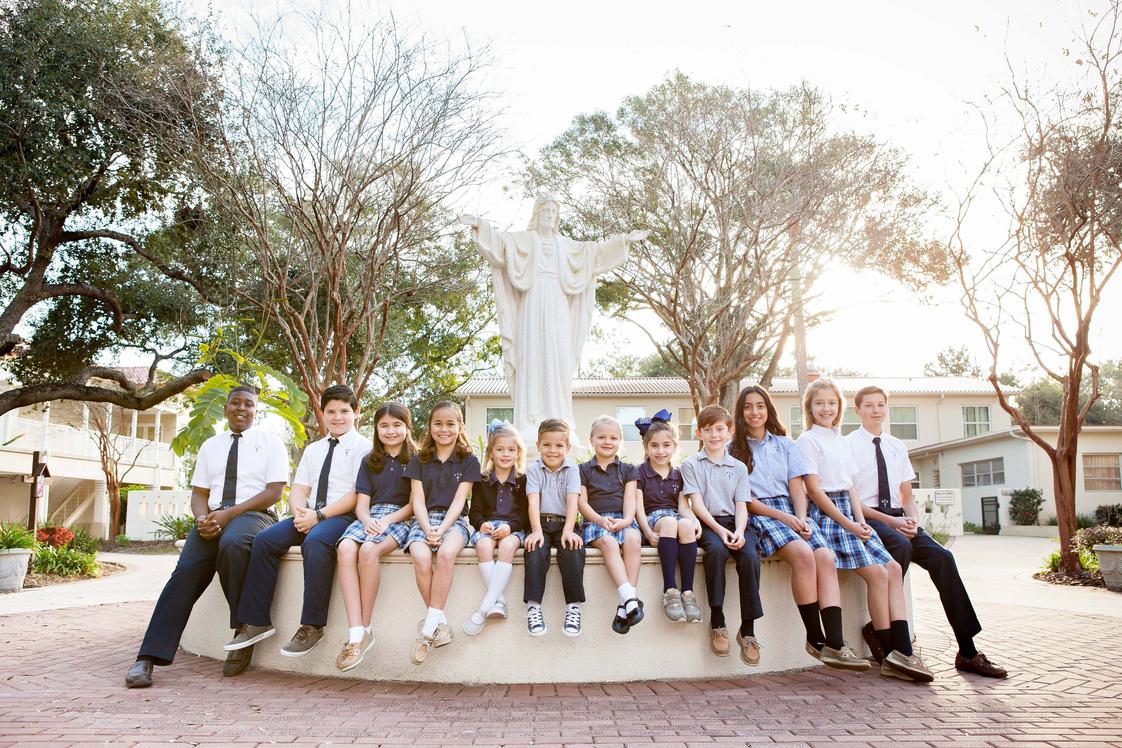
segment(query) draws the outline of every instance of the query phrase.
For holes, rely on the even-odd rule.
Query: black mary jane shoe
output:
[[[612,623],[612,629],[615,633],[623,635],[628,633],[630,629],[629,617],[626,615],[624,606],[617,606],[617,611]]]
[[[644,606],[642,601],[637,598],[632,598],[624,602],[624,608],[628,604],[633,601],[637,603],[636,608],[626,614],[627,624],[630,626],[635,626],[644,619],[644,614],[643,610]]]
[[[125,683],[128,688],[144,688],[152,685],[152,680],[153,664],[151,660],[141,659],[136,661],[130,669],[125,677]]]

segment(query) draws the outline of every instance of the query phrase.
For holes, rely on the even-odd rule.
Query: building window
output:
[[[902,440],[918,440],[917,408],[913,406],[889,406],[890,434]]]
[[[941,488],[941,472],[939,468],[934,468],[932,476],[932,488]]]
[[[679,440],[682,442],[694,440],[696,431],[695,414],[692,406],[690,407],[679,407],[677,416]]]
[[[861,421],[855,410],[851,407],[847,407],[843,416],[843,420],[841,426],[841,435],[847,435],[858,430],[861,426]]]
[[[622,425],[624,441],[629,442],[637,442],[641,441],[641,436],[634,424],[635,420],[646,416],[646,409],[642,406],[618,406],[616,409],[616,418]]]
[[[913,490],[921,488],[920,475],[919,471],[915,471],[915,476],[911,482],[911,486]]]
[[[790,416],[789,429],[789,434],[791,439],[797,439],[803,433],[804,427],[802,420],[802,410],[800,406],[790,406],[789,412]]]
[[[964,437],[970,437],[988,433],[991,431],[989,406],[963,406],[962,410],[963,416],[963,431]]]
[[[1004,484],[1005,480],[1003,458],[999,458],[970,462],[961,464],[963,488]]]
[[[1120,453],[1105,453],[1095,454],[1085,453],[1083,459],[1085,490],[1090,491],[1117,491],[1122,490],[1122,471],[1120,471]]]
[[[514,423],[514,409],[511,407],[488,407],[485,411],[485,427],[495,419],[512,424]]]

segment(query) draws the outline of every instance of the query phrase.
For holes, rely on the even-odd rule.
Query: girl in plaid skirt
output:
[[[356,667],[374,642],[371,620],[380,580],[380,560],[395,549],[404,546],[413,512],[409,500],[409,482],[404,476],[404,468],[417,449],[412,437],[411,415],[407,407],[397,402],[387,402],[378,408],[374,416],[375,430],[373,447],[362,463],[355,483],[356,503],[355,514],[358,519],[348,527],[337,544],[338,575],[348,619],[348,640],[336,660],[336,667],[344,672]]]
[[[496,420],[487,426],[488,440],[483,459],[484,478],[473,485],[469,521],[476,529],[470,541],[475,548],[480,571],[486,590],[480,606],[462,626],[470,636],[481,632],[488,619],[506,619],[507,610],[503,593],[512,573],[515,552],[522,546],[528,524],[526,485],[526,450],[523,440],[512,425]]]
[[[806,464],[805,484],[812,503],[809,515],[820,527],[827,542],[835,553],[838,568],[853,570],[866,581],[870,620],[862,633],[878,663],[893,649],[911,653],[911,639],[907,616],[901,567],[891,556],[873,529],[865,522],[862,505],[850,492],[856,470],[849,448],[838,431],[845,408],[845,401],[838,387],[830,379],[820,378],[807,387],[802,406],[805,430],[796,442]],[[882,669],[882,675],[895,674]]]
[[[799,450],[787,436],[768,393],[761,387],[754,385],[743,388],[738,396],[734,416],[734,436],[729,454],[745,463],[748,469],[753,501],[748,504],[758,536],[759,555],[763,558],[774,556],[788,562],[792,573],[792,592],[806,631],[806,652],[830,667],[861,672],[869,670],[869,663],[854,652],[843,640],[840,589],[833,554],[815,523],[807,517],[807,502],[803,480],[806,472]]]
[[[450,644],[454,639],[444,611],[453,579],[455,559],[471,538],[471,528],[462,515],[473,483],[481,479],[480,464],[467,439],[460,406],[450,401],[440,401],[430,412],[426,432],[417,453],[406,466],[405,475],[411,482],[411,501],[416,522],[406,539],[406,548],[412,557],[417,585],[427,609],[426,617],[419,625],[417,638],[410,653],[413,664],[421,665],[432,648]]]
[[[600,548],[605,567],[617,589],[620,600],[612,626],[616,633],[625,634],[644,618],[643,607],[636,590],[641,558],[641,533],[635,520],[637,479],[635,466],[620,462],[618,454],[623,438],[622,427],[616,419],[605,415],[593,420],[590,437],[595,457],[579,466],[581,481],[581,494],[578,505],[583,521],[581,526],[584,544]]]

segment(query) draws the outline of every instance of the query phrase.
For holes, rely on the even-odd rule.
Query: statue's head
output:
[[[532,215],[527,230],[534,231],[542,227],[548,230],[557,230],[559,224],[560,202],[553,194],[539,194],[535,199]]]

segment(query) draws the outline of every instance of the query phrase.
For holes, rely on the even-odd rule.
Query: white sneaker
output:
[[[483,629],[486,623],[486,618],[479,611],[475,611],[463,624],[463,629],[469,636],[474,636],[480,633]]]
[[[547,629],[540,606],[533,606],[528,609],[526,614],[527,628],[528,633],[531,637],[538,638],[545,636]]]
[[[582,629],[582,619],[580,606],[575,605],[571,605],[566,608],[563,627],[563,633],[570,638],[576,638],[580,636]]]
[[[487,613],[486,617],[489,619],[506,619],[508,614],[507,606],[504,600],[500,599],[491,608]]]

